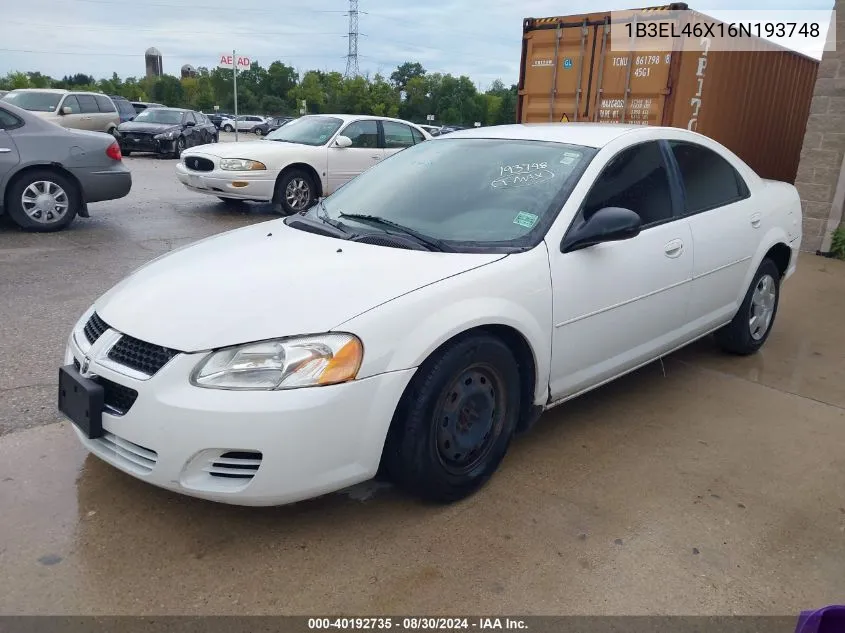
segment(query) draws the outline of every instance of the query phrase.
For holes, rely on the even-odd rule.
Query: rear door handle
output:
[[[751,226],[754,228],[758,228],[761,226],[762,214],[758,212],[751,215],[750,220]]]
[[[0,153],[10,153],[11,151],[12,150],[8,148],[4,148],[0,147]]]
[[[676,239],[667,243],[664,247],[664,251],[667,257],[673,258],[677,258],[683,253],[684,247],[682,240]]]

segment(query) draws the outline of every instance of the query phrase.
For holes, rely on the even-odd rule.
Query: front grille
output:
[[[94,312],[84,327],[84,333],[87,340],[92,344],[110,327],[102,320],[96,312]]]
[[[146,474],[152,471],[157,461],[157,453],[150,449],[133,443],[106,431],[103,436],[96,440],[102,450],[114,461],[128,469],[142,474]]]
[[[109,410],[108,412],[118,416],[125,415],[133,405],[138,396],[138,392],[135,390],[120,384],[111,381],[99,376],[92,379],[103,386],[104,394],[104,404]]]
[[[213,477],[231,479],[249,480],[254,477],[262,461],[262,453],[258,452],[236,451],[230,451],[223,454],[214,460],[212,464],[203,469]]]
[[[214,170],[214,164],[212,160],[200,157],[190,156],[185,158],[185,164],[188,169],[195,171],[201,171],[206,172]]]
[[[120,339],[111,349],[108,354],[109,359],[117,363],[136,370],[150,376],[154,375],[179,352],[174,350],[142,341],[124,334]]]

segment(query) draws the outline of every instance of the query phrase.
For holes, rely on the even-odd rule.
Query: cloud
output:
[[[278,59],[299,69],[345,70],[348,22],[344,2],[337,0],[316,0],[312,3],[293,2],[269,3],[264,0],[244,0],[238,3],[204,0],[26,0],[0,24],[0,48],[40,52],[0,52],[0,72],[37,70],[55,77],[81,72],[99,77],[110,76],[114,71],[123,76],[141,76],[144,72],[143,52],[152,45],[162,51],[164,72],[176,74],[182,65],[213,66],[221,53],[235,49],[266,65]],[[516,83],[519,71],[523,18],[559,15],[564,6],[567,13],[626,9],[638,2],[574,0],[562,5],[560,0],[535,0],[523,3],[503,0],[428,0],[425,4],[391,0],[360,0],[359,66],[363,72],[388,74],[403,61],[419,61],[428,71],[468,75],[483,88],[499,77],[506,83]],[[793,0],[753,0],[744,3],[743,9],[795,8]],[[704,12],[735,8],[734,0],[714,0],[698,9]],[[805,9],[831,9],[833,0],[801,0]]]

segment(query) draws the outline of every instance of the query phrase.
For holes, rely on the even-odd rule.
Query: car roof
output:
[[[341,119],[345,122],[356,120],[378,120],[393,121],[398,123],[409,124],[416,126],[418,125],[406,120],[396,118],[372,115],[341,114],[325,113],[318,114],[304,115],[307,116],[319,116],[336,118]]]
[[[660,126],[645,126],[637,124],[597,123],[579,123],[542,123],[516,124],[463,129],[450,133],[447,138],[489,138],[523,140],[543,140],[595,148],[601,148],[622,136],[633,131],[647,129],[653,132],[655,138],[659,137]]]
[[[58,89],[30,88],[18,88],[9,92],[38,92],[42,93],[65,94],[71,91],[64,89]],[[83,92],[82,90],[77,92]]]

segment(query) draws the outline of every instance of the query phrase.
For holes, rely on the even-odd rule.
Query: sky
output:
[[[28,0],[21,2],[4,0],[3,19],[0,23],[0,76],[10,71],[37,71],[55,77],[81,72],[101,78],[116,72],[122,77],[144,75],[144,51],[153,45],[162,52],[164,73],[178,75],[182,65],[215,66],[220,54],[234,49],[265,66],[278,59],[303,72],[310,69],[345,71],[347,48],[348,0]],[[523,19],[597,11],[619,10],[659,3],[600,0],[430,0],[407,2],[402,0],[359,0],[359,65],[362,72],[389,74],[403,61],[419,61],[427,71],[468,75],[483,90],[497,78],[509,85],[518,81]],[[700,5],[690,1],[690,7],[716,17],[724,10],[793,8],[831,10],[834,0],[711,0]]]

